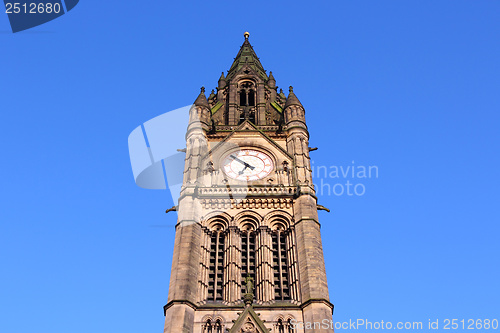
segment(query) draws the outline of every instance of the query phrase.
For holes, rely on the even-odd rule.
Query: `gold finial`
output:
[[[293,86],[290,86],[289,88],[289,92],[292,93],[293,93]]]
[[[250,35],[251,34],[247,31],[243,33],[245,34],[244,35],[245,39],[248,39]]]

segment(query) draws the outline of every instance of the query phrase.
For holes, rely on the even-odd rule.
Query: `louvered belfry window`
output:
[[[215,216],[208,220],[202,228],[201,238],[200,265],[198,276],[198,294],[197,299],[200,304],[204,304],[208,302],[221,302],[228,305],[242,304],[247,290],[247,277],[253,278],[253,293],[255,302],[259,304],[271,304],[275,302],[292,302],[296,304],[300,304],[300,297],[295,230],[290,216],[277,213],[267,219],[249,211],[247,214],[242,214],[232,220],[228,217],[222,216]]]

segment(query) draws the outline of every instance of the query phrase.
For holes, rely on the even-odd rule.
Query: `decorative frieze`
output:
[[[198,194],[200,198],[207,197],[226,197],[233,196],[237,197],[260,196],[266,197],[273,196],[282,196],[286,195],[288,196],[296,194],[296,187],[290,186],[279,186],[257,187],[246,187],[228,186],[226,187],[204,187],[198,188]]]
[[[289,198],[260,198],[256,199],[252,198],[234,199],[219,199],[214,198],[210,199],[201,199],[202,207],[207,210],[217,210],[240,209],[287,209],[291,208],[293,203],[293,199]]]

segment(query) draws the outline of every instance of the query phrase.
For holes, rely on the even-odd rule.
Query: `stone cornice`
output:
[[[175,305],[187,305],[195,310],[197,309],[197,306],[192,302],[188,300],[173,300],[169,302],[163,307],[164,315],[164,316],[166,315],[166,311],[170,308]]]
[[[192,302],[188,300],[174,300],[167,303],[163,308],[165,314],[167,310],[171,307],[175,305],[187,305],[195,310],[199,309],[208,310],[218,310],[223,309],[229,311],[234,310],[238,311],[244,308],[244,303],[229,306],[223,303],[206,303],[202,305],[197,305]],[[265,310],[276,310],[277,308],[288,309],[303,309],[311,304],[316,303],[321,303],[326,305],[331,308],[333,313],[334,305],[326,299],[316,298],[318,299],[310,299],[306,301],[299,305],[291,303],[283,302],[277,302],[273,304],[261,305],[253,304],[254,309]]]
[[[301,218],[297,220],[296,221],[294,225],[296,226],[297,225],[301,222],[304,221],[313,221],[317,224],[318,224],[319,227],[321,227],[321,225],[317,219],[309,217],[304,217],[306,218]]]
[[[326,305],[331,308],[333,314],[334,306],[334,305],[326,299],[318,298],[314,298],[306,301],[300,305],[300,308],[303,309],[311,304],[316,303],[321,303]]]
[[[211,198],[222,197],[226,198],[230,195],[234,195],[238,197],[245,195],[245,197],[255,197],[284,196],[292,196],[296,195],[297,188],[294,186],[265,186],[267,185],[241,186],[234,185],[229,187],[219,186],[221,187],[197,187],[197,196],[200,198]]]

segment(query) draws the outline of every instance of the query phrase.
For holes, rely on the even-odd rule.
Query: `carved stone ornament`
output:
[[[240,331],[242,333],[257,333],[255,326],[251,321],[247,321],[242,327]]]

